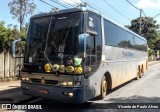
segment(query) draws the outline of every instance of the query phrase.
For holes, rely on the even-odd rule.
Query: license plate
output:
[[[48,94],[49,93],[48,90],[41,89],[40,88],[39,93],[45,94]]]

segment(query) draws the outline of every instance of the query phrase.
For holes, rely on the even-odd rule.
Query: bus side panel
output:
[[[100,66],[97,70],[97,71],[92,74],[87,78],[82,79],[83,82],[82,82],[84,89],[84,100],[86,101],[91,99],[95,97],[100,95],[101,85],[102,76],[105,74],[106,70],[106,67],[102,62]]]
[[[145,52],[137,51],[129,49],[120,48],[111,46],[105,46],[105,58],[106,68],[108,68],[109,69],[105,69],[110,72],[112,81],[112,88],[114,88],[134,78],[137,76],[137,70],[139,65],[144,65],[146,62],[147,57],[146,56],[145,58],[146,54]]]

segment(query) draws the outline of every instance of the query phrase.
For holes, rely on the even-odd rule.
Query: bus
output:
[[[81,8],[65,9],[63,10],[52,12],[34,15],[30,20],[30,24],[28,29],[25,48],[24,59],[23,67],[20,74],[21,82],[21,86],[23,94],[47,99],[51,99],[55,101],[70,103],[83,103],[92,99],[96,97],[103,99],[106,95],[108,91],[127,82],[135,78],[137,79],[141,78],[147,68],[147,61],[148,57],[147,48],[147,43],[146,39],[128,29],[102,14],[101,13],[92,11],[83,7]],[[13,55],[15,58],[16,47],[16,43],[21,41],[21,39],[12,42]]]

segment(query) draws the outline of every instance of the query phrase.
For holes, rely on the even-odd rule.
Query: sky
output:
[[[137,8],[141,9],[144,11],[145,15],[142,12],[142,16],[145,17],[145,16],[149,17],[155,17],[154,20],[157,20],[157,23],[160,24],[160,15],[156,16],[158,14],[160,14],[160,0],[129,0],[134,6],[136,6],[134,7],[126,1],[128,0],[84,0],[82,1],[86,1],[89,5],[87,5],[89,9],[90,9],[95,11],[96,10],[88,6],[90,5],[93,7],[101,11],[106,15],[112,19],[123,25],[130,25],[131,21],[132,20],[139,17],[140,15],[140,11]],[[0,0],[0,21],[5,21],[5,24],[6,26],[10,24],[19,26],[17,19],[13,19],[8,7],[8,3],[12,1],[13,0]],[[40,12],[47,12],[51,11],[51,8],[54,8],[44,3],[39,0],[34,0],[35,3],[37,7],[35,11],[35,15],[36,14]],[[59,2],[68,7],[72,7],[71,6],[67,4],[70,4],[77,6],[80,2],[81,4],[81,0],[53,0]],[[43,0],[46,2],[60,9],[64,9],[65,8],[61,6],[57,4],[56,4],[50,0]],[[32,16],[27,16],[26,21],[27,22],[29,22],[29,18]]]

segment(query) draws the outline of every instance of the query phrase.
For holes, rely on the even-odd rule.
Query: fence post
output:
[[[10,65],[9,56],[9,52],[7,51],[8,52],[3,55],[5,56],[4,59],[5,63],[4,61],[5,65],[4,63],[5,66],[4,67],[5,70],[3,71],[5,71],[4,78],[9,78],[9,71]]]
[[[15,63],[14,59],[15,60],[15,58],[13,58],[11,54],[10,55],[10,66],[9,73],[9,77],[12,78],[16,75],[14,75],[14,69]]]
[[[0,79],[3,79],[4,77],[4,52],[1,52],[0,55]]]

